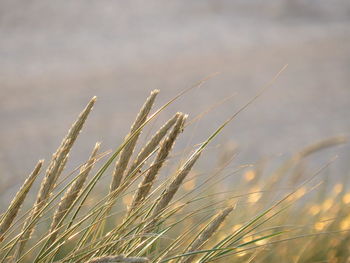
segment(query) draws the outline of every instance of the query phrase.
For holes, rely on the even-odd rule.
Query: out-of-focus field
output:
[[[307,144],[336,134],[350,134],[350,2],[345,0],[327,1],[223,1],[44,1],[14,1],[6,0],[0,2],[0,172],[1,191],[22,181],[39,157],[49,159],[75,117],[91,96],[98,95],[97,107],[90,118],[73,152],[75,164],[71,163],[70,168],[86,159],[94,142],[102,139],[104,150],[117,146],[128,131],[130,125],[145,97],[151,89],[157,88],[161,90],[159,105],[204,77],[215,72],[221,72],[198,89],[193,90],[168,109],[164,117],[170,117],[174,111],[181,110],[194,116],[221,100],[234,94],[232,98],[204,116],[202,120],[191,127],[192,133],[182,141],[183,145],[198,143],[263,87],[285,64],[289,64],[288,68],[269,90],[237,118],[223,133],[217,143],[225,144],[231,140],[239,145],[240,152],[239,159],[247,163],[256,161],[263,157],[287,155],[298,150]],[[339,153],[339,158],[332,169],[338,174],[348,172],[349,144],[327,152],[320,161]]]

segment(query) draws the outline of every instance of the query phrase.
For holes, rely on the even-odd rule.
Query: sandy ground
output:
[[[188,135],[184,135],[178,147],[200,142],[266,84],[286,64],[290,65],[269,90],[237,118],[211,146],[235,142],[241,150],[236,164],[255,162],[261,158],[286,156],[315,141],[339,134],[350,134],[350,3],[338,0],[336,5],[321,0],[317,5],[302,1],[257,1],[174,1],[167,3],[160,1],[82,1],[22,1],[0,1],[0,179],[2,187],[14,186],[23,179],[39,158],[49,159],[75,117],[93,95],[98,95],[98,102],[72,153],[71,169],[86,158],[95,141],[102,140],[105,150],[116,147],[121,141],[144,99],[151,89],[161,89],[158,106],[204,77],[215,72],[221,73],[180,99],[159,118],[163,120],[177,111],[183,111],[195,116],[223,99],[228,99],[189,128]],[[350,146],[346,145],[327,152],[320,159],[319,166],[336,153],[340,156],[333,169],[336,173],[349,174]],[[214,158],[208,157],[209,162],[202,162],[202,166],[215,164]],[[207,151],[209,156],[217,151]]]

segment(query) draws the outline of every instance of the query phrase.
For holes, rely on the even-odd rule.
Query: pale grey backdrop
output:
[[[49,159],[73,120],[91,96],[98,95],[98,102],[72,154],[71,168],[87,157],[95,140],[102,140],[104,149],[114,148],[121,141],[144,99],[152,88],[162,89],[157,106],[210,73],[221,72],[200,89],[191,92],[168,109],[162,119],[180,109],[194,116],[226,97],[237,95],[206,115],[199,123],[189,128],[189,134],[183,136],[179,146],[200,142],[223,121],[249,99],[288,62],[289,66],[271,89],[237,118],[212,145],[233,141],[239,145],[240,155],[236,164],[253,162],[265,156],[289,155],[309,143],[338,134],[350,134],[350,2],[346,0],[327,0],[261,1],[257,0],[147,1],[90,1],[86,0],[66,1],[30,1],[0,0],[0,181],[3,188],[18,184],[32,168],[38,158]],[[324,161],[336,153],[340,158],[335,165],[337,173],[348,173],[350,154],[348,145],[326,153],[320,160]],[[200,164],[212,165],[215,161]]]

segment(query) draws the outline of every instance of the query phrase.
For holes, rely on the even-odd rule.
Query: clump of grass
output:
[[[306,158],[314,153],[329,147],[346,142],[344,137],[331,138],[307,147],[287,160],[274,171],[267,174],[261,165],[243,165],[234,169],[226,162],[233,159],[225,157],[224,165],[207,174],[207,178],[194,170],[196,164],[210,143],[231,120],[252,101],[248,103],[219,127],[189,155],[173,174],[161,174],[167,162],[171,162],[175,144],[185,127],[186,114],[176,113],[134,154],[142,130],[175,99],[170,101],[150,115],[152,108],[159,90],[155,90],[150,94],[121,145],[112,154],[104,153],[98,154],[100,143],[96,143],[87,162],[60,181],[60,177],[69,159],[69,153],[97,99],[91,100],[75,122],[49,163],[34,204],[28,211],[19,212],[44,162],[38,163],[8,207],[0,217],[0,262],[24,262],[87,262],[91,263],[110,262],[176,262],[181,263],[202,262],[279,262],[286,259],[293,262],[347,262],[350,258],[348,247],[350,240],[350,194],[343,183],[336,183],[332,189],[328,189],[321,176],[329,164],[314,172],[302,169]],[[105,186],[105,178],[112,180],[108,190]],[[107,169],[114,164],[111,176]],[[124,205],[126,199],[131,200]]]

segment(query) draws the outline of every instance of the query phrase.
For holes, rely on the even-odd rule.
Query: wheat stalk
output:
[[[186,162],[179,170],[174,178],[169,185],[158,199],[156,202],[156,204],[152,214],[153,215],[152,217],[156,218],[168,205],[177,191],[181,185],[183,181],[190,171],[200,156],[201,152],[197,150]]]
[[[156,133],[147,143],[144,148],[140,151],[132,165],[131,165],[129,170],[127,174],[132,174],[137,167],[141,168],[140,166],[144,161],[153,151],[156,147],[158,147],[160,142],[166,134],[170,128],[174,125],[180,114],[181,113],[176,113],[173,117],[166,122]]]
[[[64,158],[59,166],[58,171],[57,169],[57,174],[55,180],[56,182],[59,176],[60,175],[61,175],[66,165],[69,158],[69,152]]]
[[[59,176],[59,172],[62,172],[64,164],[66,160],[68,154],[73,145],[83,126],[96,100],[96,97],[93,97],[83,111],[79,116],[77,120],[72,126],[65,138],[62,142],[56,153],[55,153],[47,170],[46,175],[42,183],[36,203],[38,205],[43,201],[48,198]]]
[[[65,213],[70,207],[73,203],[77,197],[85,182],[88,175],[93,167],[96,160],[96,156],[98,151],[100,147],[100,143],[96,143],[92,152],[86,164],[81,167],[80,173],[75,181],[71,185],[62,198],[59,204],[57,209],[54,214],[53,219],[49,232],[51,233],[50,240],[52,243],[55,239],[58,232],[54,232],[58,227],[61,220]]]
[[[343,136],[336,136],[338,137],[333,137],[323,140],[319,142],[306,147],[295,156],[294,157],[296,160],[304,158],[314,153],[324,149],[338,145],[340,145],[348,142],[349,140],[347,137]]]
[[[151,214],[149,222],[145,226],[143,230],[143,235],[145,235],[153,230],[155,224],[159,217],[170,202],[186,177],[200,156],[202,151],[202,147],[201,147],[195,151],[185,163],[178,171],[171,182],[162,193],[155,202],[155,204]]]
[[[57,180],[64,167],[68,154],[80,132],[88,116],[91,111],[96,100],[96,97],[93,97],[88,104],[84,110],[82,111],[77,120],[72,126],[56,152],[53,156],[51,161],[47,169],[45,177],[42,182],[40,188],[34,207],[26,221],[23,227],[21,236],[21,240],[19,240],[15,254],[16,254],[16,258],[21,254],[24,248],[26,242],[30,237],[33,231],[35,226],[35,222],[38,220],[44,206],[46,200],[48,199]]]
[[[154,161],[151,165],[143,180],[139,186],[134,196],[132,204],[129,211],[133,210],[136,207],[141,203],[148,194],[151,188],[156,176],[164,163],[170,152],[179,133],[182,131],[187,115],[180,113],[172,130],[169,134],[167,138],[165,139],[161,145],[157,155]]]
[[[22,186],[13,199],[7,210],[4,215],[5,216],[1,219],[0,228],[0,241],[2,241],[4,234],[11,225],[24,201],[31,187],[38,175],[41,169],[42,165],[44,161],[40,160],[36,165],[33,171],[32,172],[25,181]]]
[[[131,135],[133,138],[126,144],[124,148],[121,152],[119,158],[116,163],[112,177],[112,180],[110,188],[110,192],[114,192],[120,185],[123,180],[124,173],[134,149],[135,145],[137,141],[141,131],[134,135],[146,120],[149,113],[153,105],[154,101],[156,97],[160,90],[154,90],[147,99],[137,116],[135,121],[132,126],[129,134],[126,136],[125,141],[129,139]]]
[[[195,239],[186,252],[186,253],[190,253],[195,251],[199,249],[204,246],[204,245],[219,228],[226,218],[232,211],[233,210],[233,206],[232,206],[223,210],[211,220],[211,221],[201,232],[199,236]],[[195,255],[192,255],[187,257],[180,261],[182,263],[186,263],[193,262]]]

